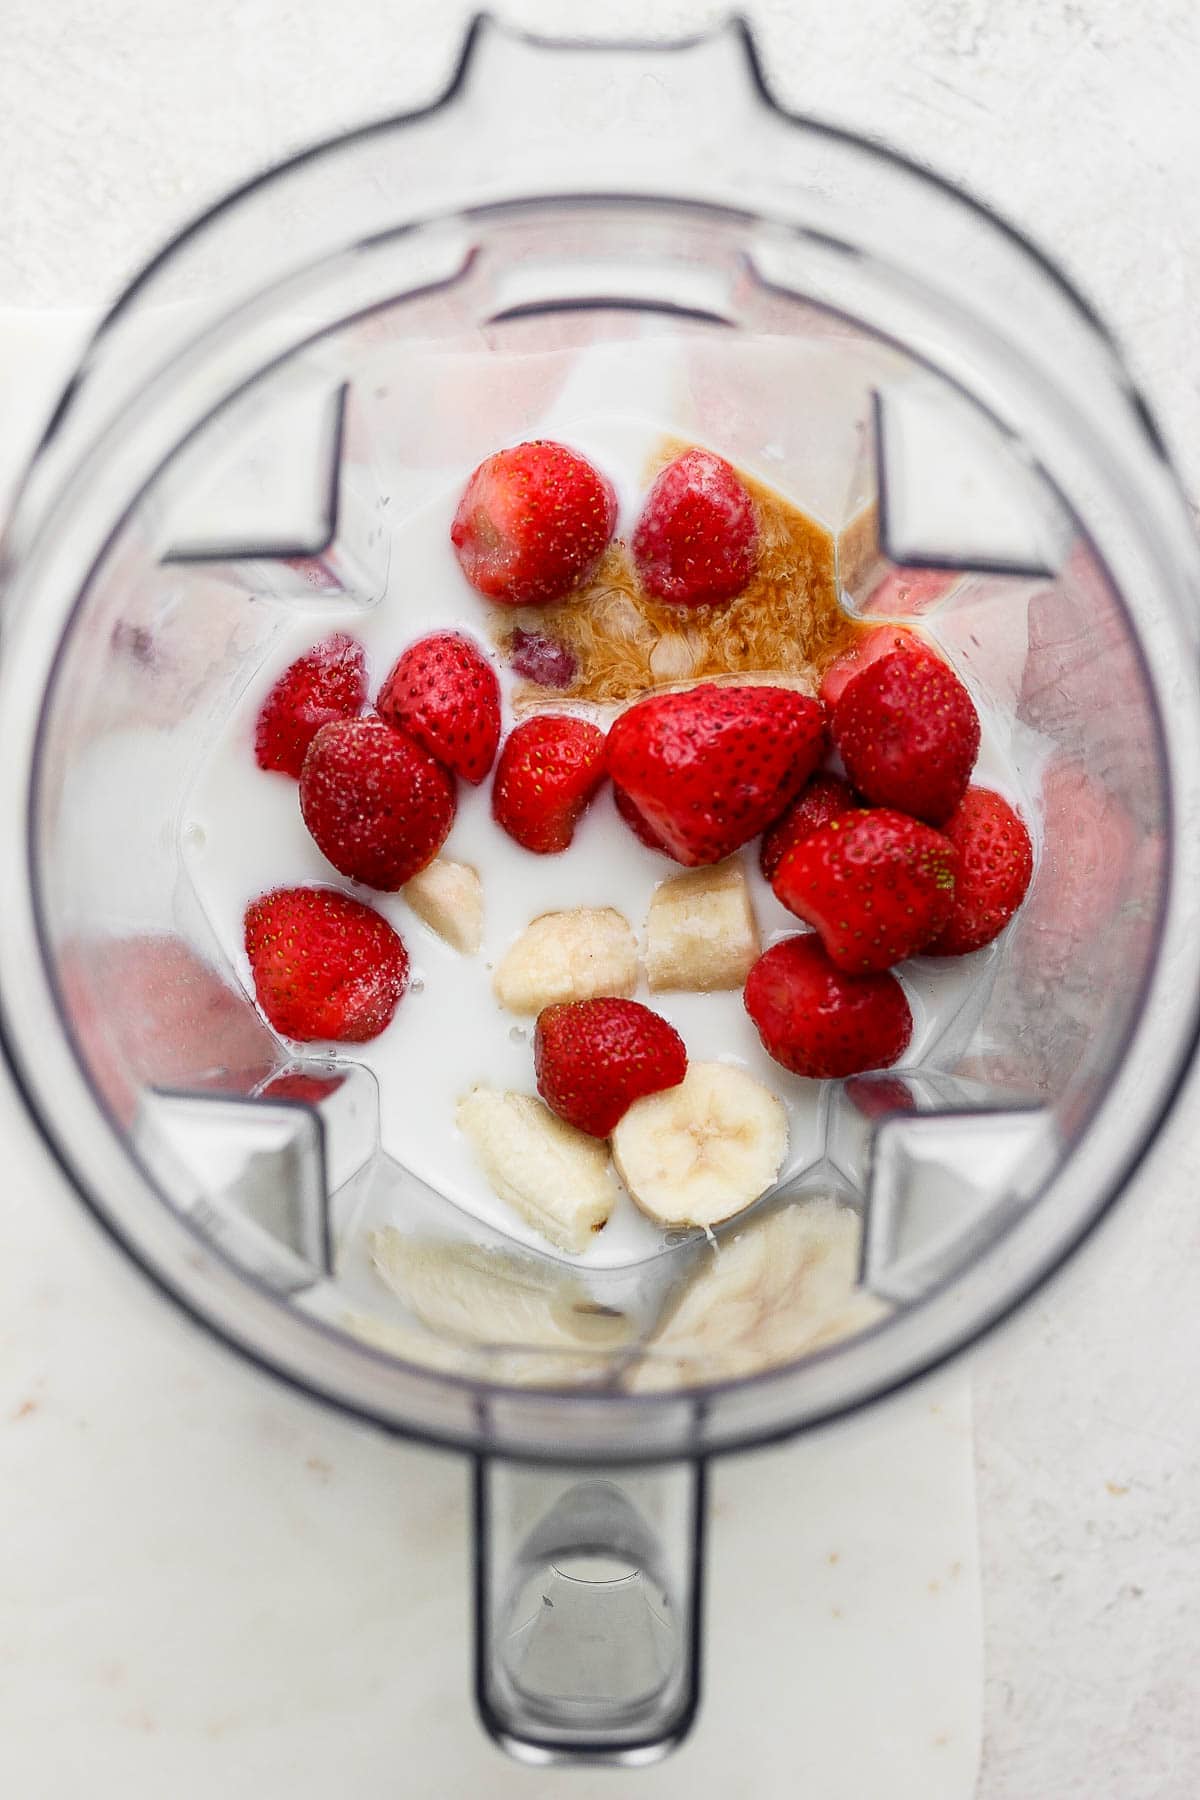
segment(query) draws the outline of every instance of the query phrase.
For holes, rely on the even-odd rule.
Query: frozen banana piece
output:
[[[707,992],[740,988],[760,953],[759,935],[744,871],[738,859],[730,859],[714,867],[692,870],[662,882],[654,893],[646,922],[646,969],[651,990],[680,990]]]
[[[775,1183],[787,1151],[788,1136],[786,1112],[778,1097],[739,1067],[715,1062],[692,1063],[681,1084],[635,1102],[618,1123],[612,1137],[613,1156],[619,1173],[637,1207],[662,1226],[711,1226],[728,1219],[760,1198]]]
[[[437,935],[464,954],[476,954],[482,943],[484,911],[482,882],[475,868],[439,856],[405,885],[401,893],[414,911]]]
[[[371,1233],[370,1248],[373,1265],[389,1289],[433,1332],[475,1344],[520,1349],[594,1352],[619,1347],[630,1340],[634,1327],[625,1312],[598,1304],[573,1275],[534,1260],[464,1242],[413,1239],[391,1226]]]
[[[625,1384],[636,1391],[675,1389],[747,1376],[791,1362],[870,1326],[886,1315],[887,1305],[858,1286],[861,1228],[856,1212],[824,1197],[790,1203],[748,1222],[732,1238],[722,1239],[653,1339],[648,1353],[631,1367]]]
[[[496,1193],[557,1248],[574,1253],[582,1252],[607,1222],[619,1194],[605,1145],[558,1119],[542,1102],[527,1095],[478,1085],[459,1102],[456,1119]]]
[[[628,997],[634,993],[638,975],[636,938],[625,917],[613,908],[579,908],[537,916],[506,953],[494,975],[493,989],[502,1006],[518,1014],[535,1014],[548,1005],[605,996]]]

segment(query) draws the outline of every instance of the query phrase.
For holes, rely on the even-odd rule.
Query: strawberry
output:
[[[272,1077],[258,1089],[258,1097],[265,1099],[298,1102],[316,1106],[341,1088],[346,1078],[341,1074],[317,1075],[295,1070],[285,1070]]]
[[[583,1132],[598,1138],[608,1137],[635,1100],[678,1085],[687,1073],[687,1057],[682,1038],[666,1020],[641,1003],[621,998],[600,998],[545,1007],[537,1019],[534,1048],[538,1092],[556,1115]]]
[[[343,633],[332,634],[290,665],[272,688],[259,711],[255,733],[255,756],[260,768],[299,778],[308,747],[318,730],[329,721],[358,716],[366,700],[367,686],[365,658],[362,646]]]
[[[846,974],[832,963],[815,935],[788,937],[767,950],[753,966],[745,984],[744,1003],[768,1054],[795,1074],[816,1079],[835,1079],[894,1064],[906,1051],[912,1035],[912,1015],[903,989],[893,976],[883,972],[857,976]]]
[[[980,723],[972,700],[960,680],[941,659],[928,651],[892,651],[851,679],[833,711],[832,734],[850,782],[874,805],[900,808],[936,826],[948,818],[965,793],[980,744]]]
[[[744,589],[756,569],[758,554],[758,527],[752,499],[730,464],[710,451],[693,447],[669,463],[659,474],[648,495],[631,541],[632,554],[644,589],[654,597],[675,604],[690,606],[729,600]]]
[[[882,970],[921,950],[943,930],[952,912],[958,852],[945,836],[906,815],[883,808],[846,814],[815,831],[785,853],[771,885],[782,904],[816,929],[832,962],[854,975]]]
[[[396,891],[435,858],[450,830],[456,812],[455,781],[444,767],[406,735],[373,718],[325,725],[311,743],[300,778],[300,806],[305,823],[323,855],[343,875],[382,891]]]
[[[663,841],[640,813],[631,798],[625,791],[614,784],[613,796],[617,812],[634,833],[641,843],[648,848],[667,855],[671,854]]]
[[[377,701],[377,714],[389,726],[402,731],[453,772],[474,785],[480,784],[492,768],[500,735],[500,689],[494,668],[471,639],[452,631],[441,631],[416,641],[403,652],[384,683]]]
[[[851,647],[828,664],[821,678],[819,696],[831,713],[851,680],[865,669],[888,654],[901,649],[929,651],[927,643],[906,627],[888,624],[860,630]]]
[[[408,957],[402,941],[386,920],[370,907],[328,888],[303,887],[274,890],[252,902],[245,914],[244,934],[258,1003],[273,1028],[296,1041],[331,1040],[357,1043],[376,1038],[390,1022],[408,983]]]
[[[647,697],[619,716],[609,732],[609,766],[615,782],[669,854],[689,867],[718,862],[762,831],[782,810],[811,774],[825,747],[824,713],[818,701],[780,687],[703,685],[684,692]]]
[[[536,684],[555,689],[569,689],[578,677],[578,660],[573,650],[567,645],[542,633],[516,628],[508,641],[511,667],[515,673]]]
[[[834,773],[817,772],[785,811],[764,834],[760,846],[760,867],[765,880],[772,880],[785,853],[821,826],[847,813],[861,809],[862,804],[845,781]]]
[[[469,478],[451,528],[451,540],[469,583],[488,598],[516,605],[544,604],[562,597],[587,577],[612,537],[618,511],[613,486],[584,458],[559,443],[541,440],[502,450],[482,462]]]
[[[496,822],[522,847],[540,854],[559,853],[570,846],[577,822],[606,777],[606,750],[604,734],[594,725],[575,717],[549,714],[530,717],[513,728],[502,749],[493,785],[492,810]]]
[[[1029,832],[1018,814],[1002,797],[988,789],[971,786],[941,831],[957,849],[959,858],[953,905],[946,926],[926,948],[927,955],[945,956],[968,954],[992,941],[1012,918],[1027,892],[1033,869],[1033,853]]]

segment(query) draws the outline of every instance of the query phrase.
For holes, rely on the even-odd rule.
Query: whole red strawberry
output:
[[[329,888],[306,887],[275,890],[252,902],[245,914],[244,939],[258,1002],[271,1025],[284,1036],[302,1042],[318,1040],[365,1042],[378,1036],[390,1022],[407,985],[409,964],[405,947],[393,928],[375,910]]]
[[[472,640],[457,632],[441,631],[416,641],[402,653],[380,690],[376,710],[386,724],[403,731],[448,768],[475,786],[482,782],[492,767],[500,735],[500,692],[495,670]]]
[[[579,1130],[599,1138],[608,1137],[635,1100],[680,1084],[687,1072],[687,1057],[682,1038],[664,1018],[638,1002],[620,998],[600,998],[548,1007],[539,1014],[536,1027],[534,1049],[538,1091],[552,1111]]]
[[[365,702],[367,690],[365,656],[361,645],[345,634],[335,632],[290,665],[269,692],[258,714],[255,735],[255,756],[260,768],[299,778],[308,747],[319,728],[333,720],[358,716]]]
[[[903,809],[933,825],[949,817],[965,793],[981,740],[977,711],[961,681],[940,658],[926,651],[903,650],[890,653],[852,678],[833,712],[832,735],[850,781],[873,805]]]
[[[305,823],[323,855],[341,874],[381,891],[396,891],[435,858],[453,825],[456,808],[454,779],[443,766],[406,735],[373,718],[327,724],[316,736],[306,757],[300,780],[300,806]]]
[[[832,963],[815,935],[791,937],[769,948],[753,966],[745,984],[744,1002],[768,1054],[794,1074],[817,1079],[836,1079],[894,1064],[906,1051],[912,1035],[912,1015],[901,985],[888,973],[849,976]]]
[[[467,483],[451,528],[451,539],[467,581],[486,597],[518,606],[554,601],[573,589],[592,569],[612,537],[618,511],[613,486],[586,459],[560,444],[544,440],[524,443],[492,455],[477,467]]]
[[[881,808],[846,814],[813,832],[784,855],[771,886],[783,905],[816,929],[832,962],[854,975],[883,970],[924,948],[944,929],[953,905],[958,852],[945,836],[907,815]]]
[[[926,948],[926,954],[941,956],[961,955],[972,952],[992,941],[1012,918],[1025,896],[1033,871],[1033,853],[1029,832],[1015,811],[998,793],[973,785],[941,830],[957,850],[959,858],[953,905],[945,928]]]
[[[886,624],[860,630],[850,647],[826,666],[820,682],[819,696],[831,713],[850,681],[873,663],[898,650],[929,651],[927,643],[904,625]]]
[[[834,773],[817,772],[781,816],[763,835],[760,848],[760,867],[765,880],[772,881],[785,853],[821,826],[847,813],[861,809],[862,804],[847,783]]]
[[[607,775],[605,736],[595,725],[575,717],[549,714],[530,717],[513,728],[502,749],[493,785],[492,808],[494,820],[521,846],[542,855],[564,851],[571,843],[578,820]]]
[[[707,450],[693,447],[669,463],[655,479],[633,534],[631,550],[644,589],[658,599],[689,606],[725,601],[742,592],[756,569],[758,555],[758,528],[752,499],[729,462]]]
[[[617,719],[609,731],[609,767],[615,781],[669,855],[687,866],[717,863],[763,830],[783,809],[813,771],[825,748],[824,712],[818,701],[779,687],[703,685],[679,694],[653,695],[635,704]]]

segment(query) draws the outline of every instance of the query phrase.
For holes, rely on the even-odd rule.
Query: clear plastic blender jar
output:
[[[482,23],[437,106],[348,135],[250,183],[185,232],[139,277],[99,330],[37,449],[3,544],[0,805],[7,835],[0,962],[4,1046],[32,1116],[84,1201],[154,1281],[224,1340],[289,1381],[388,1430],[470,1451],[477,1465],[477,1690],[486,1723],[518,1755],[647,1761],[683,1736],[697,1705],[704,1460],[850,1413],[904,1385],[979,1337],[1043,1282],[1112,1203],[1157,1132],[1194,1051],[1199,943],[1188,919],[1198,853],[1197,551],[1167,455],[1104,327],[1034,248],[949,187],[882,150],[774,106],[741,26],[669,50],[540,45]],[[621,1266],[587,1272],[474,1225],[413,1155],[389,1093],[361,1058],[300,1058],[264,1024],[198,885],[192,799],[239,698],[299,622],[344,618],[350,630],[394,608],[403,635],[421,630],[421,595],[404,596],[411,524],[488,452],[563,419],[586,389],[589,408],[712,444],[821,524],[848,614],[916,622],[967,680],[1036,830],[1038,867],[1025,907],[952,992],[927,991],[927,1026],[901,1070],[820,1086],[781,1188],[730,1245],[688,1237]],[[824,1335],[789,1317],[785,1297],[735,1313],[722,1287],[733,1251],[763,1281],[782,1210],[809,1203],[852,1212],[863,1249],[855,1309]],[[362,1248],[384,1226],[406,1275],[385,1292]],[[430,1245],[456,1268],[454,1291],[427,1281]]]

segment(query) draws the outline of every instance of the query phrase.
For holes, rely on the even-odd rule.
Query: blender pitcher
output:
[[[474,25],[450,89],[428,110],[352,132],[250,182],[178,237],[133,283],[97,332],[29,467],[3,546],[0,805],[5,833],[0,978],[4,1047],[31,1115],[86,1205],[165,1293],[229,1344],[298,1387],[391,1431],[468,1451],[476,1462],[476,1686],[484,1723],[519,1756],[647,1762],[682,1738],[697,1708],[705,1459],[847,1415],[929,1371],[1005,1316],[1060,1264],[1119,1193],[1159,1128],[1193,1054],[1197,1015],[1200,752],[1196,544],[1164,447],[1102,324],[1033,247],[949,186],[882,149],[776,107],[741,24],[671,48],[535,43],[484,21]],[[298,1055],[266,1025],[197,876],[211,850],[192,801],[236,701],[298,627],[368,629],[386,605],[403,640],[421,629],[421,593],[406,590],[407,532],[489,452],[595,408],[713,446],[820,526],[846,619],[908,621],[936,644],[965,680],[1016,784],[1037,845],[1035,880],[1011,927],[968,968],[917,973],[922,1026],[901,1069],[808,1088],[806,1121],[775,1193],[714,1241],[687,1234],[621,1266],[587,1270],[470,1221],[417,1154],[367,1058]],[[853,1268],[832,1308],[796,1304],[810,1277],[804,1221],[837,1218]],[[684,635],[649,666],[666,685],[694,674]]]

